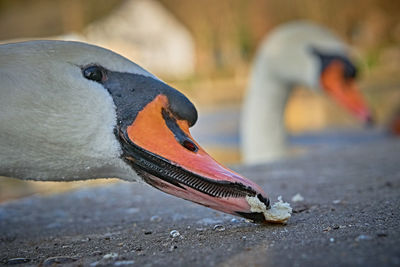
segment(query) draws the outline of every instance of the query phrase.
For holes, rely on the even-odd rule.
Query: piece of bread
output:
[[[263,213],[265,218],[266,222],[275,223],[286,223],[291,216],[292,210],[289,203],[283,202],[281,196],[278,197],[278,202],[274,203],[271,207],[270,209],[267,209],[265,204],[260,201],[257,197],[252,197],[246,196],[246,199],[250,206],[252,212],[258,212]]]

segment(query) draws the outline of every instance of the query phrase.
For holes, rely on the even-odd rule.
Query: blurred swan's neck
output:
[[[242,121],[241,130],[243,161],[246,163],[257,163],[275,160],[285,156],[286,150],[285,146],[286,134],[284,119],[284,112],[287,100],[292,88],[289,83],[281,80],[270,71],[266,61],[263,57],[258,57],[253,67],[250,83],[242,112]]]

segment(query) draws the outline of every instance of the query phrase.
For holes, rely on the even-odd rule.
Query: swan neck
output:
[[[284,113],[287,100],[292,88],[289,83],[284,82],[277,77],[273,75],[273,72],[267,64],[266,60],[262,59],[255,62],[250,82],[242,113],[242,121],[241,130],[243,159],[245,163],[257,163],[271,161],[278,159],[286,155],[286,150],[285,143],[286,139],[286,133],[284,119]]]

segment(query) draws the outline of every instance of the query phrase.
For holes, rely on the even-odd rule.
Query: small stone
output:
[[[104,254],[100,251],[94,251],[90,254],[93,256],[96,256]]]
[[[103,259],[116,259],[118,257],[118,253],[110,252],[112,253],[105,254],[103,257]]]
[[[212,228],[216,231],[225,231],[225,227],[222,225],[218,224],[216,225]]]
[[[325,228],[322,230],[325,232],[331,231],[333,229],[329,226]]]
[[[197,230],[196,231],[202,232],[206,230],[205,229],[200,227],[199,227],[195,229]]]
[[[12,258],[7,260],[6,263],[8,265],[20,264],[27,263],[31,261],[31,259],[27,258],[20,257],[18,258]]]
[[[229,221],[232,223],[238,223],[239,221],[237,218],[233,218]]]
[[[152,222],[161,222],[162,220],[162,218],[160,216],[156,215],[155,215],[151,217],[150,220]]]
[[[335,242],[335,239],[331,237],[329,240],[331,243]]]
[[[133,260],[124,260],[122,261],[118,261],[114,262],[114,266],[118,266],[131,265],[135,263],[135,261]]]
[[[174,245],[170,247],[169,250],[171,252],[178,247],[175,245]]]
[[[341,202],[341,200],[339,199],[335,200],[333,200],[332,203],[335,204],[340,204]]]
[[[304,201],[304,197],[299,193],[297,193],[297,194],[293,196],[291,200],[293,201],[291,202],[300,202]]]
[[[55,256],[57,257],[52,257],[48,258],[43,262],[43,266],[52,266],[58,264],[63,264],[75,262],[77,259],[72,257],[64,256]]]
[[[376,235],[379,237],[384,237],[388,236],[388,234],[384,232],[378,232]]]
[[[111,240],[111,237],[113,237],[113,233],[108,232],[108,233],[103,234],[104,239],[107,240]]]
[[[145,235],[149,235],[152,234],[152,231],[145,231],[144,233]]]
[[[173,230],[170,232],[170,236],[173,238],[179,237],[180,235],[180,234],[177,230]]]
[[[336,230],[340,228],[340,226],[338,225],[334,225],[332,228]]]
[[[139,256],[144,256],[147,254],[143,251],[138,251],[137,254]]]
[[[292,212],[295,213],[300,213],[306,211],[308,212],[309,208],[310,207],[304,204],[299,204],[301,205],[295,205],[297,206],[293,207]]]
[[[373,239],[372,237],[368,235],[362,235],[364,234],[357,236],[355,239],[356,242],[368,240],[372,240]]]

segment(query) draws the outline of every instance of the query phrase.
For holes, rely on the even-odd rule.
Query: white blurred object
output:
[[[291,202],[299,202],[304,201],[304,197],[299,193],[297,193],[297,194],[293,196],[291,200],[293,201]]]
[[[106,17],[87,26],[82,33],[71,32],[61,35],[42,38],[21,38],[10,40],[3,40],[0,43],[6,43],[40,39],[53,40],[76,41],[88,43],[103,47],[113,51],[137,63],[151,72],[161,76],[174,79],[178,78],[181,79],[190,75],[194,72],[195,62],[195,48],[194,41],[190,32],[165,8],[158,2],[154,0],[126,0]]]
[[[88,26],[84,34],[88,42],[107,48],[119,53],[143,66],[149,70],[159,75],[176,77],[189,75],[193,72],[195,63],[194,41],[189,31],[165,8],[159,2],[152,0],[130,0],[125,2],[114,11],[107,17]]]

